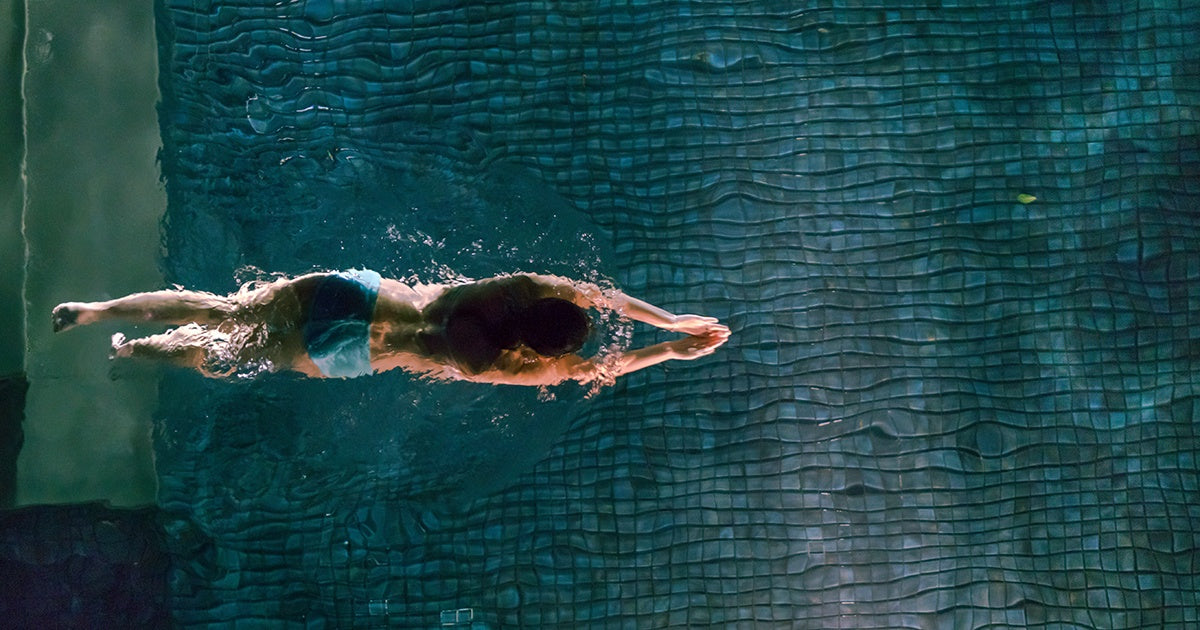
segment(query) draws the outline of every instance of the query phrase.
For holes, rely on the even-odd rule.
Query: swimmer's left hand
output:
[[[671,331],[696,336],[706,335],[712,333],[723,333],[727,338],[730,330],[725,326],[721,325],[716,318],[691,314],[675,315],[674,320],[666,328]]]

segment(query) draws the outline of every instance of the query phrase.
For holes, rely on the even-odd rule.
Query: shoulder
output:
[[[544,357],[526,348],[505,350],[490,369],[468,377],[469,380],[499,384],[528,385],[555,385],[570,380],[586,382],[594,378],[595,368],[594,363],[573,354],[560,357]]]
[[[538,294],[545,288],[543,284],[538,281],[538,277],[531,274],[514,274],[510,275],[498,276],[478,282],[481,286],[503,290],[509,292],[521,294]]]
[[[603,309],[611,308],[610,299],[605,289],[592,282],[579,281],[557,275],[539,274],[518,274],[528,279],[536,288],[537,298],[553,297],[569,301],[584,309],[592,308]]]
[[[397,280],[382,278],[380,283],[379,294],[383,298],[405,303],[419,310],[434,300],[445,291],[446,287],[442,285],[430,284],[409,284]]]
[[[534,278],[524,275],[509,275],[495,277],[442,287],[433,301],[445,306],[464,307],[470,305],[494,308],[503,302],[520,302],[539,298],[544,289]]]

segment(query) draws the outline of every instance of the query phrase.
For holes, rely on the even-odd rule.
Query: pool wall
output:
[[[166,242],[169,281],[224,290],[245,264],[284,273],[361,264],[399,272],[383,227],[455,221],[453,209],[422,214],[417,180],[480,188],[499,167],[524,171],[612,236],[614,279],[627,290],[672,310],[718,315],[735,335],[713,358],[638,372],[571,413],[570,424],[536,464],[499,490],[447,504],[447,470],[489,460],[470,440],[494,430],[385,401],[407,387],[397,374],[362,382],[305,384],[268,379],[230,388],[175,373],[164,379],[156,438],[161,506],[176,517],[172,608],[183,625],[262,623],[292,627],[810,627],[815,628],[1192,627],[1199,623],[1200,488],[1196,366],[1200,355],[1200,6],[1177,2],[554,2],[313,2],[282,4],[164,0],[159,5],[163,157],[169,200]],[[395,458],[337,460],[338,443],[363,422],[382,446],[410,439]],[[408,428],[438,422],[421,461]],[[536,410],[509,423],[547,422]],[[521,236],[498,226],[497,240]]]
[[[149,421],[157,392],[157,372],[135,366],[115,366],[108,358],[110,336],[119,329],[132,336],[148,328],[132,324],[105,324],[54,334],[51,330],[49,312],[59,302],[102,300],[134,292],[162,288],[160,222],[167,205],[156,162],[161,144],[155,112],[157,67],[152,6],[117,1],[87,4],[47,2],[26,5],[22,84],[23,127],[27,146],[22,165],[22,223],[19,274],[22,364],[29,383],[24,413],[24,444],[17,462],[17,504],[106,500],[118,505],[146,505],[156,498]]]
[[[0,508],[11,507],[15,501],[16,460],[22,438],[21,426],[27,382],[24,375],[24,333],[22,287],[24,279],[24,245],[21,228],[21,217],[24,197],[21,164],[24,150],[21,99],[23,20],[23,5],[15,0],[0,1],[0,134],[0,197],[0,268],[6,271],[0,282],[0,329],[6,332],[0,336]]]

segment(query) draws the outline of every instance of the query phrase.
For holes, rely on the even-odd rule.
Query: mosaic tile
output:
[[[1200,290],[1196,121],[1200,11],[1185,4],[841,2],[810,9],[747,2],[509,3],[464,6],[439,0],[340,4],[306,15],[303,6],[163,0],[160,4],[167,268],[173,282],[216,286],[245,264],[286,272],[357,263],[404,275],[420,268],[381,235],[414,206],[416,228],[460,217],[517,243],[523,235],[492,230],[509,209],[488,201],[494,169],[511,164],[613,241],[607,274],[629,291],[670,308],[712,312],[734,327],[733,341],[710,360],[639,373],[589,401],[494,398],[465,407],[394,380],[313,387],[274,382],[222,389],[179,376],[166,379],[158,457],[162,506],[212,537],[209,551],[179,551],[193,560],[174,574],[171,607],[183,625],[218,625],[264,618],[314,626],[435,627],[447,611],[472,610],[472,627],[809,627],[1186,626],[1199,622],[1194,556],[1199,532],[1195,372]],[[435,173],[445,192],[414,191],[413,172]],[[423,395],[433,416],[396,408]],[[502,402],[512,417],[492,423],[488,406]],[[539,252],[511,264],[562,264]],[[188,426],[212,425],[206,443]],[[270,431],[284,417],[295,431]]]

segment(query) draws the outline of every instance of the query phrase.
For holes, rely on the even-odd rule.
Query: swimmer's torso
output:
[[[429,327],[424,314],[425,308],[447,289],[447,285],[410,285],[394,280],[382,279],[370,331],[370,345],[373,368],[378,372],[395,367],[416,367],[409,364],[425,355],[419,335]]]
[[[438,298],[446,297],[451,303],[462,299],[464,295],[475,296],[507,292],[517,286],[538,291],[542,289],[537,283],[525,277],[519,276],[501,279],[491,279],[464,285],[423,284],[411,285],[388,279],[382,280],[370,332],[371,367],[376,373],[397,367],[434,376],[461,378],[466,377],[446,355],[444,349],[431,347],[431,338],[439,338],[446,308],[454,308]],[[527,348],[505,350],[497,360],[498,364],[538,362],[542,358]]]
[[[426,324],[422,311],[446,289],[446,285],[409,284],[381,277],[367,334],[370,371],[377,372],[399,367],[421,372],[431,371],[437,365],[423,359],[418,339]],[[333,273],[314,273],[291,280],[279,280],[259,290],[247,290],[238,296],[244,321],[264,321],[270,330],[280,334],[279,348],[270,357],[274,364],[316,378],[325,376],[313,360],[303,332],[312,315],[312,309],[320,287]]]
[[[470,378],[438,343],[446,314],[462,301],[515,292],[522,295],[550,293],[552,288],[526,276],[518,275],[457,284],[412,284],[385,278],[380,280],[368,334],[370,371],[381,372],[396,368],[437,377],[455,379]],[[292,283],[280,282],[271,287],[273,293],[288,294],[273,296],[269,301],[274,308],[270,318],[279,322],[280,328],[291,328],[286,321],[307,321],[317,288],[329,274],[318,273],[299,278]],[[283,344],[283,351],[273,359],[277,364],[313,377],[321,377],[322,373],[309,355],[301,335],[295,335]],[[522,347],[503,351],[492,367],[506,369],[542,362],[542,358],[530,349]],[[243,298],[249,310],[262,312],[250,301],[259,296],[251,292]]]

